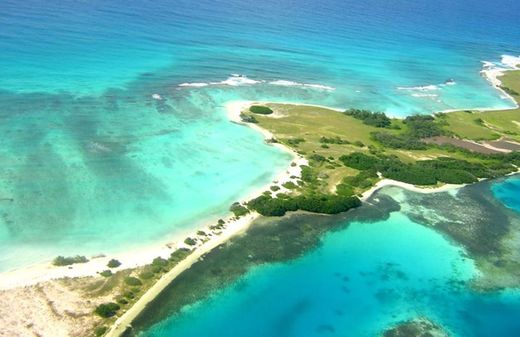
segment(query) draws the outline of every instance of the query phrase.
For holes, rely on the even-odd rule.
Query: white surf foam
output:
[[[285,86],[301,86],[302,84],[297,82],[285,80],[275,80],[277,81],[272,81],[268,83],[272,85]]]
[[[211,82],[211,84],[219,84],[233,86],[252,85],[260,83],[262,83],[262,81],[255,80],[251,79],[244,75],[236,74],[230,74],[232,75],[225,80],[220,82]]]
[[[439,96],[440,95],[435,94],[423,93],[415,93],[410,96],[421,98],[435,98]]]
[[[426,85],[424,86],[406,87],[397,87],[398,90],[417,91],[432,91],[439,90],[439,87],[436,85]]]
[[[316,89],[320,90],[333,91],[336,89],[334,87],[318,84],[306,83],[302,83],[293,81],[285,80],[276,80],[274,81],[269,82],[269,84],[274,85],[282,86],[299,87],[304,87]]]
[[[271,85],[293,87],[311,88],[312,89],[329,91],[333,91],[337,88],[321,84],[309,83],[303,83],[287,80],[276,80],[268,82],[264,80],[258,80],[252,79],[244,75],[233,73],[226,79],[222,81],[216,82],[188,82],[179,84],[178,87],[196,87],[217,86],[221,85],[232,86],[248,86],[260,84],[267,83]]]
[[[512,69],[519,69],[520,65],[520,56],[502,55],[501,58],[501,63],[507,67],[511,68]]]
[[[192,83],[183,83],[179,84],[179,87],[204,87],[209,85],[209,83],[199,82],[196,82]]]
[[[331,91],[334,91],[335,89],[334,87],[318,84],[310,84],[304,83],[303,85],[304,87],[308,87],[316,89]]]

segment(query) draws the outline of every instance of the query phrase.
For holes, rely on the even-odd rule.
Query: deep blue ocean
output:
[[[344,0],[187,1],[143,0],[130,1],[4,0],[0,2],[0,141],[0,271],[10,270],[63,255],[111,253],[166,242],[228,213],[228,205],[269,182],[290,163],[290,156],[264,144],[261,134],[228,122],[223,105],[232,100],[261,100],[311,103],[343,108],[358,107],[383,111],[398,116],[462,108],[511,108],[512,102],[493,89],[480,74],[483,60],[499,64],[503,55],[520,56],[520,1],[442,0]],[[461,258],[457,247],[432,230],[426,230],[400,214],[371,227],[361,223],[349,227],[348,234],[327,235],[325,247],[291,266],[268,266],[250,273],[258,287],[249,299],[236,297],[226,289],[218,298],[219,306],[208,306],[189,318],[173,318],[175,329],[165,322],[159,335],[205,335],[222,315],[234,322],[243,322],[222,334],[233,336],[251,336],[251,326],[259,336],[277,336],[274,326],[261,326],[259,320],[283,324],[284,312],[294,305],[289,289],[313,290],[309,301],[360,303],[350,308],[359,314],[343,321],[351,336],[368,336],[390,321],[406,317],[411,304],[420,297],[420,307],[429,313],[430,303],[445,303],[446,315],[436,310],[433,317],[444,323],[460,305],[451,305],[458,294],[422,286],[424,279],[468,278],[474,272],[471,260]],[[376,270],[381,263],[398,264],[410,277],[414,292],[396,298],[382,286],[371,288],[371,282],[355,276],[349,298],[337,295],[337,283],[312,272],[318,255],[325,276],[346,256],[350,262],[340,272],[359,275],[359,270]],[[508,318],[497,317],[504,304],[495,297],[462,298],[468,309],[477,301],[484,303],[475,320],[498,319],[505,332],[495,335],[487,330],[456,330],[458,336],[512,336]],[[293,321],[295,330],[281,336],[314,336],[318,322],[327,310],[319,305]],[[513,180],[493,188],[497,197],[512,209],[518,209],[518,184]],[[367,255],[361,249],[369,240],[380,241],[381,249]],[[382,290],[382,303],[364,295]],[[383,315],[389,302],[396,303],[391,315]],[[407,241],[399,233],[403,225],[412,239]],[[393,281],[384,287],[402,289]],[[276,278],[280,276],[279,288],[272,290]],[[198,331],[185,330],[196,322]],[[413,267],[426,260],[425,269]],[[420,244],[425,254],[415,254]],[[511,305],[519,309],[516,298]],[[363,319],[370,323],[355,325]]]

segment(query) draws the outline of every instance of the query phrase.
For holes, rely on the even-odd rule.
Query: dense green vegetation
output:
[[[273,113],[273,110],[270,108],[265,106],[253,105],[249,108],[250,113],[251,112],[257,114],[268,115]]]
[[[370,188],[378,179],[377,171],[373,168],[369,168],[359,172],[356,176],[347,176],[343,178],[341,183],[337,187],[337,194],[346,194],[348,190],[353,191],[355,187],[363,190]]]
[[[344,112],[345,115],[351,116],[364,122],[364,124],[372,126],[379,128],[386,128],[390,127],[391,123],[391,119],[386,116],[383,112],[373,112],[368,110],[358,109],[349,109]]]
[[[230,210],[236,217],[240,217],[245,215],[250,212],[249,211],[246,207],[242,205],[238,202],[236,202],[231,205]]]
[[[175,264],[182,260],[186,257],[191,253],[191,250],[187,248],[180,248],[175,251],[171,253],[169,260],[173,263],[175,263]]]
[[[85,256],[76,255],[78,256],[68,257],[60,256],[56,257],[53,261],[53,265],[58,266],[65,266],[80,263],[85,263],[89,261]]]
[[[103,303],[96,307],[95,312],[99,316],[104,318],[108,318],[114,316],[120,308],[120,306],[116,303],[110,302],[108,303]]]
[[[413,116],[410,116],[404,119],[403,123],[407,127],[405,132],[398,134],[392,134],[388,132],[374,132],[371,134],[373,139],[385,147],[396,149],[419,150],[427,149],[428,145],[421,140],[421,139],[439,136],[445,134],[445,132],[433,116],[425,115],[417,115]]]
[[[491,178],[501,176],[515,170],[510,161],[497,161],[490,162],[485,165],[481,163],[472,163],[468,161],[444,157],[431,160],[420,160],[413,163],[404,163],[396,157],[383,155],[377,156],[360,153],[351,153],[351,154],[340,157],[340,161],[346,166],[361,170],[369,170],[368,175],[372,177],[374,172],[380,172],[384,177],[416,185],[434,185],[438,183],[462,184],[475,182],[482,178]],[[496,155],[491,158],[501,158],[505,160],[509,157],[513,161],[513,155],[505,156],[500,156]],[[346,181],[356,182],[356,178],[350,178]]]
[[[408,129],[408,133],[411,137],[419,139],[438,136],[442,135],[444,132],[441,128],[436,122],[434,117],[430,115],[416,115],[412,116],[409,116],[404,119],[403,123],[407,125]]]
[[[302,195],[280,197],[274,198],[270,196],[263,195],[252,200],[248,203],[248,207],[256,211],[260,214],[266,216],[283,216],[289,211],[303,210],[316,213],[331,214],[336,214],[360,206],[361,202],[357,197],[338,195],[319,194],[306,196]]]

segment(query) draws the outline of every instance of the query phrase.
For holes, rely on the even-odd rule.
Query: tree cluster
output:
[[[463,160],[448,158],[441,158],[430,160],[423,160],[412,163],[404,163],[396,157],[386,156],[374,156],[361,153],[353,153],[339,158],[345,166],[351,167],[360,170],[369,170],[373,172],[380,172],[384,177],[416,185],[434,185],[440,182],[444,183],[459,184],[472,183],[478,181],[479,178],[490,178],[499,176],[511,171],[515,168],[508,163],[498,162],[490,163],[486,165],[479,163],[473,163]]]
[[[386,128],[390,127],[391,123],[391,119],[386,116],[384,112],[373,112],[368,110],[358,109],[349,109],[344,112],[344,114],[352,117],[362,121],[364,124],[380,128]]]
[[[384,145],[384,146],[396,149],[417,150],[424,150],[429,146],[421,140],[421,139],[439,136],[445,133],[439,124],[435,122],[435,117],[428,115],[415,115],[413,116],[409,116],[402,121],[407,126],[407,130],[403,133],[397,135],[386,132],[373,132],[371,135],[374,140]]]
[[[339,195],[317,194],[316,195],[304,196],[305,195],[295,196],[290,196],[274,198],[270,196],[263,195],[252,200],[248,204],[249,208],[250,208],[265,216],[283,216],[289,211],[303,210],[315,213],[330,214],[335,214],[343,212],[361,205],[360,200],[356,197]]]
[[[75,256],[68,257],[60,256],[56,257],[53,261],[53,265],[58,266],[65,266],[74,264],[79,263],[84,263],[88,262],[88,259],[84,256],[77,255]]]
[[[264,106],[256,105],[252,105],[249,109],[250,112],[258,114],[267,115],[272,114],[273,112],[273,110],[268,107]]]

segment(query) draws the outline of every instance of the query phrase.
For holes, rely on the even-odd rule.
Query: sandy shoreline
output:
[[[230,238],[247,230],[248,226],[260,215],[255,212],[242,217],[226,228],[222,234],[211,239],[195,249],[190,255],[176,265],[168,272],[159,279],[152,287],[147,290],[145,294],[120,317],[116,321],[112,327],[106,335],[108,337],[117,337],[124,333],[127,328],[131,326],[132,321],[137,317],[150,302],[154,299],[178,276],[184,271],[188,269],[202,257],[213,249],[229,240]]]
[[[373,187],[363,193],[360,199],[365,202],[375,193],[381,189],[385,187],[390,186],[399,187],[409,191],[425,194],[445,192],[453,190],[460,189],[468,184],[447,184],[437,187],[418,187],[414,185],[390,179],[382,179],[376,183]]]
[[[152,244],[146,247],[142,247],[119,253],[110,254],[89,258],[89,262],[62,267],[53,266],[51,261],[32,265],[13,270],[0,273],[0,290],[5,290],[32,285],[56,279],[96,276],[102,271],[107,269],[108,260],[117,259],[122,263],[120,267],[111,270],[115,271],[139,267],[151,263],[154,258],[159,257],[168,258],[172,252],[179,248],[187,246],[182,242],[188,237],[197,237],[196,233],[199,229],[211,234],[210,225],[214,225],[218,220],[216,217],[212,223],[195,229],[193,231],[180,233],[164,244]],[[270,183],[250,192],[242,198],[240,202],[245,202],[258,196],[272,185],[276,185],[280,188],[278,193],[289,191],[281,185],[289,181],[296,182],[297,178],[290,178],[300,176],[301,172],[300,165],[306,165],[307,161],[289,148],[281,144],[271,144],[292,155],[293,159],[290,166],[276,175]],[[227,103],[228,116],[232,122],[250,126],[257,131],[262,133],[266,139],[272,138],[271,134],[255,125],[250,125],[240,121],[240,111],[250,102],[243,101]],[[227,231],[235,232],[240,231],[237,226],[247,228],[250,223],[244,223],[243,218],[237,220],[232,216],[224,219],[225,223],[225,228],[220,235],[211,235],[210,240],[220,241],[220,237],[227,235]],[[255,219],[250,217],[251,222]]]

